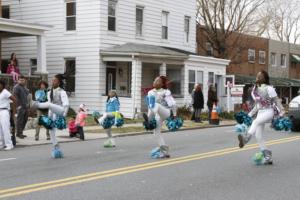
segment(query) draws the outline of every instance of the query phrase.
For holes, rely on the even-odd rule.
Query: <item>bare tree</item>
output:
[[[300,36],[300,28],[299,30],[300,22],[300,14],[299,1],[297,0],[288,0],[284,1],[278,0],[270,0],[268,4],[266,4],[266,8],[264,9],[265,13],[265,15],[268,15],[270,20],[269,23],[267,33],[270,37],[270,38],[277,39],[281,41],[296,43],[297,43],[298,40]]]
[[[257,23],[256,16],[256,12],[261,5],[266,1],[264,0],[197,0],[198,12],[197,14],[198,24],[200,27],[204,27],[206,34],[207,40],[211,43],[213,48],[217,53],[216,57],[224,58],[228,58],[228,40],[233,34],[236,35],[229,40],[231,40],[230,45],[235,47],[239,40],[238,34],[249,32],[252,28]]]

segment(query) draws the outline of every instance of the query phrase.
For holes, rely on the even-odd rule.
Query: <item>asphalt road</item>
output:
[[[149,157],[149,153],[156,144],[156,138],[152,135],[133,136],[116,139],[118,147],[114,149],[106,149],[102,148],[103,140],[98,140],[60,144],[65,154],[65,159],[54,159],[50,157],[51,146],[47,145],[19,148],[9,152],[0,151],[0,199],[37,200],[143,200],[151,199],[156,200],[228,200],[255,200],[259,199],[268,200],[293,200],[300,199],[300,193],[299,189],[300,183],[300,134],[292,133],[275,132],[268,129],[265,134],[267,140],[274,155],[274,166],[254,166],[251,160],[252,155],[259,150],[255,145],[250,144],[243,150],[236,148],[237,144],[236,136],[233,132],[233,127],[226,127],[177,132],[164,134],[170,147],[171,158],[164,160],[154,160]]]

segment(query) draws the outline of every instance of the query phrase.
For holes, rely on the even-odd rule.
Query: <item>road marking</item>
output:
[[[26,194],[43,190],[51,189],[65,186],[102,179],[130,173],[152,169],[167,166],[199,160],[203,159],[208,158],[216,157],[233,153],[245,151],[257,148],[257,144],[251,144],[242,149],[236,148],[238,147],[229,148],[202,153],[170,159],[141,164],[133,166],[126,167],[110,170],[99,172],[92,173],[78,176],[61,179],[52,181],[22,186],[8,189],[0,190],[0,198],[10,197],[15,196]],[[295,141],[300,140],[300,136],[295,136],[286,138],[268,141],[266,144],[271,145],[281,144]]]
[[[16,160],[16,158],[8,158],[4,159],[0,159],[0,162],[14,160]]]

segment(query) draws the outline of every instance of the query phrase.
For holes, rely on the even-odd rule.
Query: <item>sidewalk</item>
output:
[[[52,143],[48,140],[46,140],[46,129],[41,129],[40,133],[40,137],[39,141],[35,141],[35,129],[25,130],[24,134],[28,136],[24,139],[17,138],[17,146],[27,146],[38,145],[49,144]],[[126,124],[121,128],[113,128],[113,137],[121,137],[126,136],[146,134],[150,134],[152,132],[146,132],[143,128],[141,123],[134,124]],[[236,125],[236,121],[221,121],[219,125],[215,126],[213,125],[209,125],[208,122],[200,123],[196,123],[189,121],[185,121],[183,127],[179,131],[198,129],[219,127]],[[107,137],[105,131],[102,127],[98,126],[84,126],[85,134],[85,139],[87,140],[102,139]],[[57,138],[60,143],[69,142],[79,141],[79,138],[69,138],[69,134],[67,129],[61,131],[57,131]],[[168,132],[164,126],[163,128],[163,132]]]

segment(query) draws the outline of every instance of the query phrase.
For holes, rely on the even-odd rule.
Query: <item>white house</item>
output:
[[[72,107],[76,108],[80,103],[85,103],[93,110],[104,111],[107,92],[111,89],[116,89],[121,100],[121,112],[127,117],[135,117],[137,113],[143,112],[145,108],[143,97],[145,89],[150,87],[154,78],[159,74],[166,75],[172,82],[172,91],[175,96],[179,106],[189,102],[189,93],[195,83],[201,83],[206,98],[209,84],[217,84],[219,96],[224,90],[223,77],[226,73],[226,67],[230,61],[195,55],[196,49],[196,0],[187,1],[183,0],[53,0],[3,0],[2,4],[9,8],[10,18],[38,24],[46,24],[52,26],[51,30],[45,31],[46,43],[47,69],[50,77],[57,73],[66,73],[68,76],[66,89],[69,91]],[[30,44],[36,43],[36,37],[19,37],[2,40],[2,58],[8,58],[11,52],[16,52],[22,73],[34,72],[35,68],[37,49]]]

